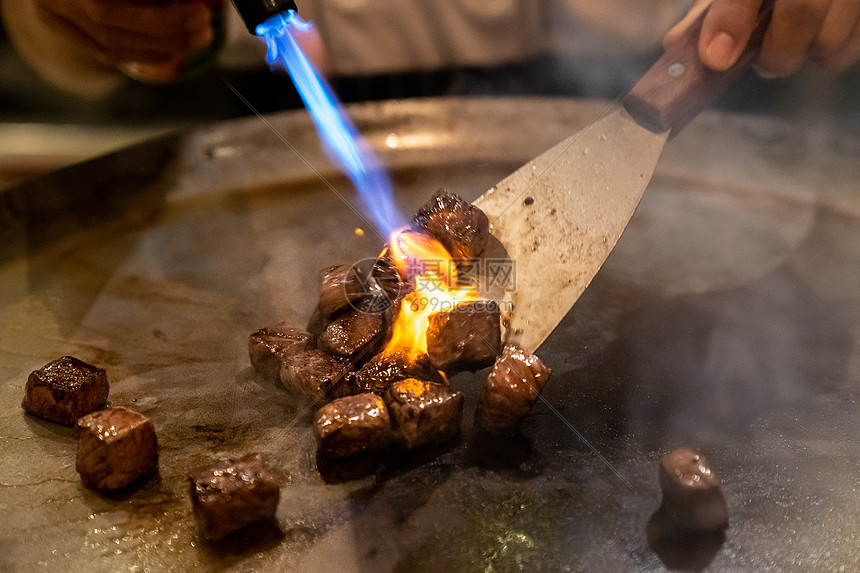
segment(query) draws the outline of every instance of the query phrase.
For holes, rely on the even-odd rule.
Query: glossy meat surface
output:
[[[280,323],[270,327],[265,327],[250,335],[248,349],[251,362],[254,368],[263,375],[272,379],[277,379],[282,365],[286,358],[298,352],[314,348],[314,341],[311,335],[303,330],[292,326],[287,323]]]
[[[344,379],[346,375],[354,371],[353,365],[345,358],[329,354],[318,349],[314,348],[294,354],[285,360],[280,371],[280,381],[286,389],[309,400],[325,399]]]
[[[319,276],[319,309],[324,316],[330,317],[360,300],[367,294],[366,281],[360,269],[354,266],[336,265],[321,270]]]
[[[320,349],[334,355],[350,358],[363,358],[365,362],[377,352],[385,341],[387,331],[385,318],[379,313],[366,311],[362,309],[354,308],[345,311],[330,323],[319,337],[318,344]]]
[[[348,375],[347,380],[348,386],[353,389],[351,393],[372,392],[382,395],[393,382],[411,377],[439,382],[444,380],[431,363],[427,355],[422,355],[414,359],[404,350],[387,350],[375,356],[354,374]]]
[[[340,459],[379,451],[386,445],[391,424],[387,408],[382,398],[375,393],[364,393],[336,399],[322,407],[315,416],[314,431],[318,446],[319,453],[329,459]]]
[[[664,455],[661,459],[659,470],[659,477],[662,493],[662,508],[667,518],[684,532],[702,532],[728,529],[729,521],[728,509],[718,478],[705,455],[690,448],[683,447]]]
[[[549,379],[551,372],[536,355],[530,355],[518,348],[508,345],[495,363],[483,386],[476,412],[476,426],[489,430],[511,430],[517,427],[533,406]]]
[[[250,454],[238,459],[230,459],[219,462],[189,477],[193,512],[202,536],[208,540],[217,541],[255,522],[274,516],[280,497],[280,484],[272,472],[258,455]]]
[[[47,364],[29,375],[25,388],[25,394],[22,405],[25,410],[37,416],[66,425],[72,425],[79,417],[105,407],[109,391],[109,385],[105,370],[84,362],[71,356],[65,356]]]
[[[440,242],[455,260],[467,261],[479,255],[486,246],[489,239],[489,220],[482,211],[455,194],[440,188],[433,196],[417,213],[412,222],[412,229],[426,233]]]
[[[447,385],[436,382],[408,378],[391,383],[384,397],[398,442],[407,450],[413,450],[424,446],[443,443],[451,440],[459,433],[463,412],[464,399],[461,392],[453,390]]]
[[[468,370],[472,371],[492,365],[502,349],[501,336],[500,309],[496,302],[488,300],[481,300],[472,302],[459,304],[449,311],[438,312],[430,315],[427,331],[427,347],[428,355],[434,367],[447,373]]]
[[[114,407],[88,414],[77,421],[76,430],[78,441],[76,468],[84,484],[88,487],[103,490],[111,490],[121,488],[150,474],[156,470],[158,462],[158,447],[156,435],[152,422],[149,418],[133,410],[122,407]]]

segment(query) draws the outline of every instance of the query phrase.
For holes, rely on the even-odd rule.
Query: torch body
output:
[[[297,11],[296,3],[292,0],[232,0],[234,5],[245,23],[250,33],[256,35],[256,27],[269,18],[279,13],[291,10]]]

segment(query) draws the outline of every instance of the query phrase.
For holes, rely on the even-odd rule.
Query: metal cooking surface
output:
[[[56,173],[0,195],[0,510],[0,571],[148,571],[201,569],[241,571],[662,571],[668,565],[720,571],[852,571],[860,569],[860,446],[856,397],[860,376],[860,248],[859,143],[760,119],[705,114],[670,144],[640,207],[607,263],[567,318],[538,353],[555,371],[544,397],[515,437],[490,441],[471,432],[469,414],[462,439],[446,452],[384,460],[380,467],[317,467],[309,413],[276,386],[255,377],[248,366],[247,334],[280,319],[305,323],[315,302],[315,273],[324,266],[376,255],[382,245],[357,214],[331,191],[329,184],[357,205],[355,196],[322,156],[307,117],[291,112],[268,120],[328,180],[324,183],[258,119],[223,123],[145,145]],[[442,185],[473,199],[526,160],[590,122],[604,105],[574,100],[428,100],[353,107],[351,114],[394,173],[399,205],[409,213]],[[160,442],[159,474],[117,493],[104,494],[83,488],[74,469],[75,442],[72,430],[26,415],[19,406],[28,372],[65,353],[107,368],[112,404],[132,407],[153,418]],[[660,500],[656,466],[660,454],[680,444],[704,447],[722,478],[732,522],[722,545],[650,548],[645,529]],[[255,527],[215,546],[199,540],[191,516],[186,476],[216,458],[262,451],[283,481],[277,524]],[[467,394],[467,413],[473,410],[480,376],[460,375],[452,381]]]

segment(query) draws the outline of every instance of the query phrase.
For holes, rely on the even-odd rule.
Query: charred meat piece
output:
[[[321,313],[327,317],[333,316],[342,310],[357,302],[367,295],[366,281],[361,270],[354,266],[338,265],[325,268],[319,273],[319,300],[318,307]]]
[[[412,221],[411,229],[426,233],[440,242],[455,260],[467,260],[478,256],[486,246],[489,238],[489,221],[486,215],[478,208],[468,203],[456,194],[440,189],[433,196],[417,213]]]
[[[203,537],[211,541],[221,540],[236,531],[256,522],[273,517],[279,501],[280,491],[279,483],[260,457],[253,453],[236,460],[231,459],[220,462],[190,477],[190,490],[193,512]]]
[[[308,399],[313,400],[330,395],[336,386],[342,383],[347,374],[355,370],[348,359],[328,354],[316,348],[296,353],[285,359],[280,371],[280,381],[286,389]]]
[[[347,310],[330,322],[317,341],[320,349],[330,353],[348,358],[358,358],[363,357],[365,361],[377,353],[385,342],[388,330],[386,318],[382,313],[374,312],[371,306],[363,304],[359,307]]]
[[[25,410],[37,416],[67,425],[72,425],[79,417],[105,407],[109,391],[109,384],[104,370],[70,356],[65,356],[49,363],[30,374],[25,386],[25,394],[22,405]]]
[[[519,348],[507,346],[497,360],[482,389],[476,412],[476,425],[480,428],[493,431],[504,431],[516,428],[535,403],[550,377],[551,372],[535,355],[529,355]]]
[[[451,440],[459,433],[462,418],[464,399],[462,393],[453,390],[446,385],[434,382],[409,378],[391,383],[385,395],[385,400],[398,441],[407,450],[413,450],[427,445],[440,444]]]
[[[352,393],[371,392],[381,395],[385,393],[391,383],[400,380],[411,377],[438,382],[445,382],[438,371],[434,369],[427,355],[422,355],[417,358],[412,358],[406,350],[388,350],[376,355],[355,373],[348,376],[347,385],[352,389]]]
[[[114,407],[108,409],[97,411],[82,417],[75,423],[78,442],[76,469],[87,487],[103,490],[111,490],[123,487],[155,471],[158,463],[157,439],[154,428],[149,418],[135,411],[122,407]]]
[[[429,325],[426,332],[428,354],[434,367],[445,372],[454,372],[464,370],[475,370],[492,365],[502,348],[501,337],[500,310],[497,302],[489,300],[480,300],[467,303],[460,303],[450,310],[437,312],[429,316]]]
[[[340,459],[378,451],[385,447],[391,425],[389,415],[383,399],[379,395],[371,393],[364,393],[336,399],[322,407],[316,414],[314,425],[314,432],[317,440],[319,453],[329,459]]]
[[[729,526],[728,508],[717,477],[713,471],[706,456],[689,448],[679,448],[662,457],[659,469],[659,477],[662,493],[662,509],[667,517],[677,528],[686,533],[697,533],[725,530]]]
[[[368,284],[376,305],[379,310],[395,307],[398,307],[404,296],[412,291],[412,284],[410,280],[401,276],[391,259],[390,251],[387,246],[382,254],[377,258],[371,270]]]
[[[249,336],[249,355],[252,364],[257,371],[268,378],[277,379],[283,362],[287,357],[298,352],[308,350],[314,347],[314,341],[311,335],[303,330],[291,326],[286,323],[281,323],[274,326],[262,328]]]

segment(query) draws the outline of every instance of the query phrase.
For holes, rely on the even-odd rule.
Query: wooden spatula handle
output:
[[[671,131],[676,133],[723,92],[750,67],[758,54],[773,11],[774,0],[764,0],[760,9],[756,25],[744,51],[736,63],[726,71],[715,71],[705,67],[698,55],[698,43],[702,26],[707,10],[677,39],[668,46],[661,57],[634,86],[623,101],[625,108],[641,125],[655,132]]]

